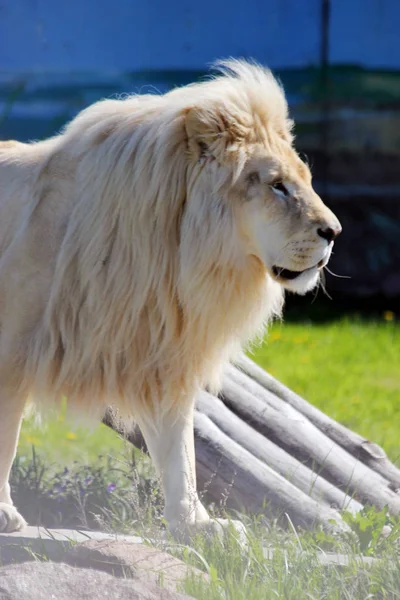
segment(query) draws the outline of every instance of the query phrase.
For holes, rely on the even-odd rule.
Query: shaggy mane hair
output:
[[[55,138],[29,146],[26,151],[36,153],[34,195],[29,199],[25,227],[20,228],[20,235],[45,214],[58,221],[56,230],[60,245],[52,257],[53,275],[41,315],[24,350],[24,385],[41,402],[58,401],[65,395],[71,408],[101,417],[106,407],[112,405],[124,419],[141,417],[155,423],[157,416],[179,403],[191,401],[198,388],[218,385],[223,366],[251,339],[260,334],[270,317],[280,313],[283,300],[282,287],[269,278],[261,261],[240,251],[238,224],[228,206],[218,197],[233,185],[245,164],[248,146],[260,139],[267,140],[273,150],[276,135],[291,141],[291,127],[282,90],[269,71],[256,65],[231,60],[219,66],[220,74],[214,78],[158,96],[149,95],[101,101],[83,111]],[[202,174],[202,154],[206,149],[222,159],[214,162],[220,174],[216,190]],[[200,140],[194,140],[190,123],[203,124]]]

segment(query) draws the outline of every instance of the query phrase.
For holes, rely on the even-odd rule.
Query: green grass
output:
[[[323,323],[287,322],[273,324],[268,337],[261,347],[256,349],[253,356],[254,360],[280,380],[336,420],[381,445],[395,462],[400,460],[400,323],[392,320],[393,314],[388,312],[379,319],[368,320],[355,316]]]
[[[391,542],[380,555],[380,561],[371,568],[365,567],[360,560],[359,548],[348,540],[342,538],[329,543],[329,536],[320,532],[316,535],[293,531],[287,532],[272,524],[265,528],[256,519],[252,524],[248,524],[248,534],[249,547],[247,552],[242,552],[232,535],[226,540],[224,549],[219,543],[211,543],[207,540],[198,540],[196,546],[197,556],[202,557],[197,563],[198,567],[206,565],[212,583],[204,583],[198,580],[187,584],[185,590],[198,600],[364,600],[393,600],[400,597],[400,565],[395,543]],[[349,556],[349,562],[347,566],[322,565],[319,558],[325,549]],[[263,549],[267,546],[272,557],[265,559]],[[193,558],[194,554],[188,554],[185,559]]]
[[[18,451],[18,456],[31,456],[33,446],[41,457],[45,457],[47,461],[61,465],[69,465],[76,461],[85,464],[93,464],[99,455],[110,455],[117,456],[124,453],[127,443],[107,427],[102,424],[92,429],[87,429],[80,427],[76,427],[62,419],[46,423],[44,427],[36,425],[30,420],[26,420],[22,426]]]

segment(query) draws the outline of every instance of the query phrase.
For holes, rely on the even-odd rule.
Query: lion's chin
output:
[[[272,270],[273,278],[285,288],[298,294],[304,294],[313,289],[318,283],[320,276],[320,267],[314,266],[301,272],[291,271],[290,270],[273,268]]]

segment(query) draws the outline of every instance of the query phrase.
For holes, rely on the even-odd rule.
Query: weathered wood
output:
[[[317,427],[330,438],[345,449],[353,456],[366,464],[379,473],[389,481],[393,490],[400,490],[400,470],[388,459],[384,450],[379,446],[335,421],[317,408],[295,393],[267,372],[262,369],[247,357],[243,355],[236,365],[252,379],[256,381],[272,394],[284,401],[310,420]]]
[[[400,514],[400,494],[395,492],[400,486],[400,472],[388,459],[382,449],[328,417],[243,356],[237,366],[228,366],[224,376],[221,397],[217,398],[206,392],[200,392],[196,400],[195,423],[196,464],[199,489],[210,502],[224,503],[227,507],[252,513],[281,514],[286,513],[295,524],[309,527],[317,523],[322,524],[325,528],[348,529],[340,515],[341,508],[357,513],[366,502],[381,508],[387,505],[392,514]],[[138,427],[124,435],[135,446],[146,451],[146,446]],[[115,429],[113,422],[106,416],[104,422]]]
[[[231,439],[282,476],[294,486],[318,502],[341,509],[346,509],[352,512],[356,512],[361,509],[362,505],[337,488],[271,441],[249,425],[226,407],[221,400],[214,397],[202,391],[197,398],[197,410],[208,417],[219,429]],[[198,485],[203,486],[205,481],[200,481]],[[215,499],[215,489],[212,494]]]
[[[317,502],[296,487],[221,431],[206,415],[196,410],[195,417],[196,465],[200,480],[213,486],[213,493],[218,495],[219,501],[223,500],[230,507],[251,514],[259,514],[266,511],[268,515],[288,513],[293,523],[303,527],[312,527],[319,523],[329,530],[334,529],[348,530],[337,511],[323,504]]]
[[[364,503],[372,504],[381,509],[386,505],[393,514],[400,513],[400,496],[393,491],[385,478],[349,453],[327,436],[302,414],[234,367],[230,367],[225,376],[222,392],[225,403],[238,415],[258,431],[301,461],[313,466],[314,470],[320,473],[337,487],[354,495]]]

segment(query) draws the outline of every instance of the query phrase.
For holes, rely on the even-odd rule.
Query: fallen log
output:
[[[311,465],[313,469],[337,487],[354,495],[364,504],[372,504],[382,509],[387,504],[390,511],[397,515],[400,511],[400,496],[392,490],[388,480],[329,438],[308,419],[274,394],[268,392],[252,379],[235,368],[230,366],[226,374],[222,391],[225,404],[255,429],[273,441],[299,460]]]
[[[248,451],[256,458],[272,469],[299,490],[316,501],[321,502],[329,506],[349,510],[354,513],[361,509],[361,505],[344,492],[328,482],[317,473],[297,460],[282,448],[274,443],[252,427],[224,405],[222,401],[206,393],[201,393],[197,400],[197,412],[204,414],[225,434],[237,444]]]
[[[335,421],[291,390],[257,365],[247,357],[243,355],[237,363],[237,367],[273,394],[290,405],[306,417],[324,433],[354,456],[379,473],[389,481],[394,491],[400,490],[400,470],[388,459],[384,450],[379,446]]]
[[[387,506],[392,514],[400,514],[400,470],[391,462],[380,447],[336,422],[304,400],[243,355],[237,366],[229,365],[224,376],[221,393],[218,398],[205,391],[200,392],[197,397],[194,423],[198,488],[208,502],[222,503],[228,508],[255,514],[278,515],[286,514],[294,524],[309,527],[320,523],[325,529],[338,528],[343,530],[347,528],[339,513],[344,510],[356,513],[366,504],[375,506],[380,509]],[[124,436],[135,446],[146,451],[146,446],[138,427]],[[115,429],[113,422],[106,416],[104,422]]]
[[[336,529],[348,530],[337,510],[322,502],[318,502],[303,492],[220,430],[211,419],[196,409],[195,418],[196,452],[196,465],[200,486],[207,491],[212,486],[212,496],[217,496],[218,503],[248,514],[265,514],[279,516],[286,513],[295,525],[310,528],[319,523],[329,530]]]

